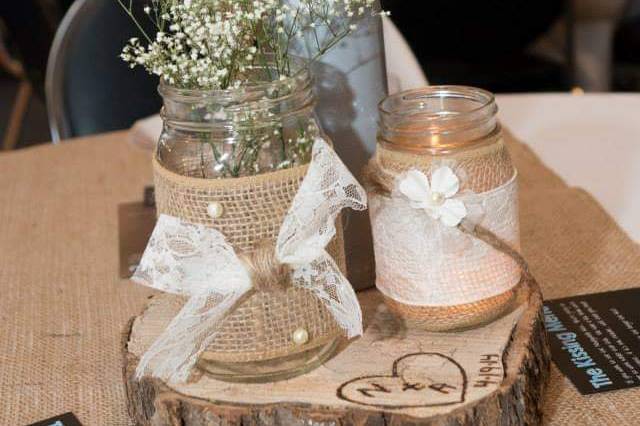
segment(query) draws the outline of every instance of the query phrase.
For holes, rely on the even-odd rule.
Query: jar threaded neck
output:
[[[388,97],[379,104],[380,117],[379,140],[390,149],[409,151],[422,151],[442,154],[475,145],[498,131],[499,127],[496,119],[497,109],[493,94],[485,90],[464,86],[432,86],[424,88],[406,91]]]

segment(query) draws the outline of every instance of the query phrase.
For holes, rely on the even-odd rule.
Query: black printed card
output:
[[[29,426],[82,426],[78,419],[73,413],[69,412],[64,414],[34,423]]]
[[[593,294],[546,301],[544,308],[545,325],[549,334],[552,356],[554,361],[563,374],[567,376],[579,391],[583,395],[635,387],[640,385],[640,288]]]

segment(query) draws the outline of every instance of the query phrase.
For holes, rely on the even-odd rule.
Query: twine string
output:
[[[256,291],[271,291],[284,290],[290,283],[290,277],[291,269],[289,265],[281,263],[277,258],[275,248],[272,242],[266,240],[257,244],[254,250],[240,253],[239,257],[251,275],[252,285]]]

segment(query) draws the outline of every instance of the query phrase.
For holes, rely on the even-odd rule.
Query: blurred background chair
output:
[[[162,102],[156,91],[158,80],[141,69],[132,70],[119,58],[122,48],[130,37],[138,36],[137,29],[115,0],[77,0],[67,12],[58,29],[50,51],[46,75],[45,88],[52,142],[56,142],[69,138],[127,128],[131,126],[136,120],[158,112]],[[136,2],[140,9],[144,6],[144,2]]]
[[[18,61],[12,58],[4,43],[3,39],[0,35],[0,69],[19,81],[17,92],[2,140],[2,144],[0,147],[3,150],[10,150],[15,148],[18,141],[23,120],[27,111],[32,94],[32,86],[27,78],[22,64]]]

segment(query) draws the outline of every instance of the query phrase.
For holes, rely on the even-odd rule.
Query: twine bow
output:
[[[261,291],[271,291],[285,289],[290,283],[290,275],[292,271],[290,266],[279,261],[273,243],[267,241],[258,244],[255,250],[248,252],[239,254],[240,259],[249,273],[252,283],[253,290]]]
[[[188,300],[180,311],[142,357],[136,371],[138,378],[148,373],[165,381],[178,383],[187,381],[200,354],[214,341],[217,328],[228,314],[249,295],[257,291],[270,291],[280,285],[292,285],[307,289],[322,301],[349,338],[362,334],[362,315],[355,292],[325,249],[336,233],[335,222],[338,214],[345,207],[363,211],[366,207],[366,193],[340,160],[331,147],[321,138],[317,138],[313,145],[312,161],[281,227],[275,246],[268,242],[260,244],[251,252],[238,254],[219,231],[202,225],[186,223],[175,217],[161,214],[139,265],[132,279],[139,283],[164,291],[187,296]]]

